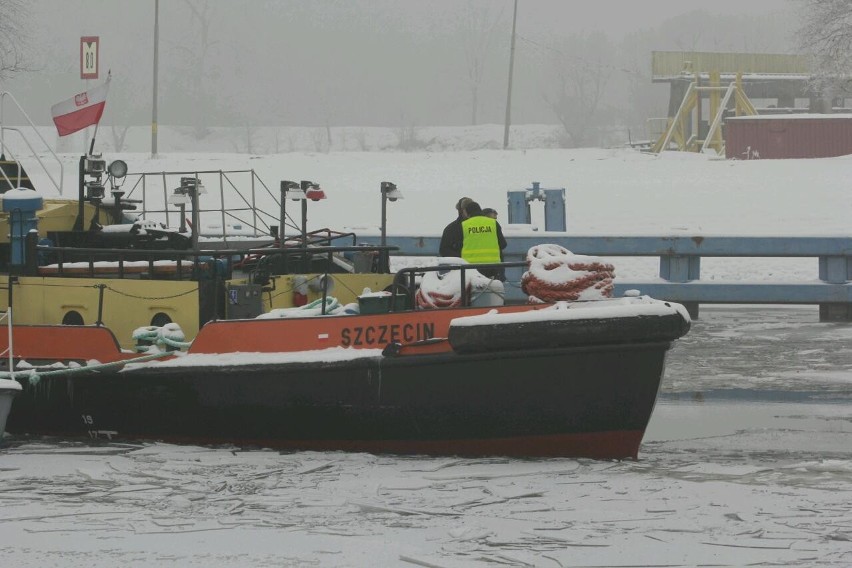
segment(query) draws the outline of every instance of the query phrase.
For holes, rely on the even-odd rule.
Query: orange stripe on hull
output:
[[[319,317],[299,319],[272,319],[217,321],[206,324],[199,333],[191,348],[189,353],[276,352],[307,351],[334,347],[381,348],[391,342],[398,341],[403,345],[436,337],[447,337],[450,323],[454,318],[483,314],[492,309],[497,309],[502,313],[535,309],[528,306],[505,306],[498,308],[475,308],[440,310],[425,310],[375,315],[355,315]]]
[[[291,440],[269,439],[205,439],[178,437],[157,437],[164,442],[216,445],[214,444],[231,443],[241,446],[254,446],[296,451],[341,451],[386,454],[448,456],[452,455],[469,456],[554,457],[582,457],[596,459],[638,459],[638,452],[644,432],[640,430],[625,430],[627,431],[545,435],[486,439],[435,440]]]
[[[407,347],[399,355],[450,352],[451,348],[447,342],[440,342],[410,345],[433,338],[447,338],[450,322],[455,318],[485,313],[493,308],[469,308],[463,309],[403,312],[387,314],[314,317],[287,319],[228,320],[210,322],[202,328],[189,351],[193,353],[220,354],[242,352],[283,353],[324,349],[333,347],[382,348],[389,343],[398,342]],[[107,327],[52,325],[14,325],[13,330],[13,345],[15,358],[62,361],[73,360],[96,360],[105,363],[134,357],[138,354],[122,352],[114,335]],[[504,306],[496,309],[503,313],[532,309],[528,306]],[[8,347],[8,335],[0,332],[0,351]]]
[[[73,360],[96,360],[104,363],[139,356],[133,353],[123,353],[114,335],[108,328],[89,326],[38,326],[14,325],[13,330],[13,351],[15,358],[38,360],[56,360],[60,361]],[[0,335],[0,352],[8,347],[8,335],[4,330]]]

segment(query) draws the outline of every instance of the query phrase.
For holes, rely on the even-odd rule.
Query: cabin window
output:
[[[172,319],[165,313],[160,312],[155,314],[151,321],[151,326],[162,327],[170,323],[172,323]]]
[[[62,320],[62,325],[84,325],[84,321],[82,316],[79,312],[71,310],[65,314]]]

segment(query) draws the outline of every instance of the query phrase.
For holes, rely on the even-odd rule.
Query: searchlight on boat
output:
[[[110,176],[116,179],[121,179],[126,176],[128,171],[128,167],[126,163],[122,160],[115,160],[110,163],[108,168],[108,172]]]
[[[318,201],[323,200],[327,198],[325,193],[323,189],[316,183],[309,181],[302,180],[301,186],[304,191],[306,198],[312,201]]]
[[[381,189],[383,197],[389,201],[394,202],[404,197],[402,193],[398,189],[395,183],[384,181],[386,182],[381,182]]]
[[[180,177],[180,186],[173,189],[173,193],[168,198],[169,203],[179,206],[180,210],[180,226],[178,232],[183,233],[187,232],[185,213],[185,206],[191,203],[192,211],[192,230],[193,247],[196,248],[198,235],[199,218],[198,195],[207,193],[206,189],[198,177]]]

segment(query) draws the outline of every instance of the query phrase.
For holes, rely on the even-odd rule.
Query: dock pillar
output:
[[[660,257],[660,269],[659,273],[660,277],[668,281],[682,283],[700,279],[700,263],[701,257],[690,255],[671,255]],[[691,318],[696,319],[699,317],[699,302],[681,302],[687,310]]]
[[[830,284],[844,284],[852,280],[852,267],[846,256],[819,256],[819,279]],[[844,302],[819,303],[819,322],[847,322],[852,321],[852,304]]]
[[[566,215],[565,188],[553,189],[544,189],[540,187],[540,182],[532,182],[531,187],[524,190],[512,191],[507,192],[508,208],[508,224],[531,224],[530,201],[544,201],[545,231],[552,232],[566,232]]]

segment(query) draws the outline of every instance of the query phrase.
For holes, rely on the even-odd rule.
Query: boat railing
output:
[[[325,246],[308,244],[297,242],[290,246],[267,247],[245,251],[249,256],[253,255],[262,254],[267,262],[274,261],[277,256],[281,257],[282,262],[279,272],[284,273],[292,273],[299,271],[306,273],[312,271],[309,264],[312,258],[319,256],[324,257],[326,268],[333,265],[335,257],[343,256],[352,266],[353,272],[377,272],[382,265],[380,260],[389,258],[391,252],[398,251],[398,247],[389,245],[356,244],[353,233],[353,244],[349,246],[333,245],[329,244]],[[366,260],[369,267],[359,269],[356,254]],[[341,233],[340,237],[349,236]],[[323,273],[328,274],[327,270]]]
[[[38,266],[37,272],[42,275],[93,277],[104,273],[96,268],[110,268],[110,274],[120,278],[144,272],[151,277],[165,275],[179,279],[197,276],[199,268],[208,265],[211,259],[225,261],[229,274],[235,258],[239,258],[246,251],[237,249],[221,250],[135,249],[60,247],[38,245],[36,249],[37,255],[48,262]],[[144,266],[133,264],[142,261]],[[108,265],[98,264],[105,262],[111,263]]]
[[[0,147],[3,153],[8,155],[10,159],[18,163],[18,180],[22,177],[20,161],[14,154],[6,140],[6,131],[15,132],[19,135],[54,187],[61,195],[63,190],[64,170],[62,162],[38,130],[35,125],[13,95],[7,91],[2,91],[0,95]],[[15,107],[41,142],[45,149],[52,157],[59,166],[59,178],[58,182],[50,172],[39,154],[32,145],[26,135],[17,127],[6,126],[6,114],[5,109],[7,99]],[[13,184],[3,171],[3,177],[10,187],[16,187],[21,184]]]
[[[329,228],[323,228],[308,232],[306,236],[301,235],[285,237],[284,241],[286,246],[287,242],[293,245],[305,242],[309,245],[320,246],[331,246],[331,243],[339,239],[351,239],[354,247],[357,243],[357,235],[352,232],[341,232],[333,230]]]
[[[546,232],[542,234],[509,234],[507,247],[503,252],[506,259],[524,259],[531,248],[544,242],[558,245],[574,253],[601,257],[609,263],[611,258],[647,258],[648,275],[628,278],[623,276],[615,277],[613,295],[620,296],[631,290],[637,290],[646,295],[683,304],[694,319],[698,317],[700,304],[761,304],[818,305],[820,322],[852,321],[852,236],[844,235],[783,236],[759,235],[584,235]],[[415,234],[387,236],[386,242],[400,247],[400,255],[411,257],[433,257],[438,252],[440,237]],[[813,273],[811,278],[792,275],[786,270],[762,271],[757,264],[768,258],[791,260],[811,258]],[[745,279],[708,275],[701,266],[711,258],[713,270],[724,270],[721,261],[755,262]],[[506,288],[507,300],[522,301],[526,295],[514,283]],[[518,271],[513,271],[511,278],[519,279]],[[654,258],[659,268],[654,270]]]
[[[198,200],[199,206],[198,217],[201,225],[198,229],[201,236],[210,236],[204,232],[208,226],[203,222],[215,219],[220,225],[223,242],[227,245],[238,237],[248,236],[254,238],[271,236],[273,232],[271,227],[280,225],[280,218],[258,207],[258,200],[264,193],[276,203],[275,211],[283,210],[278,197],[263,181],[252,168],[251,170],[218,170],[170,171],[131,173],[127,175],[125,199],[136,199],[141,202],[140,218],[159,221],[168,227],[185,226],[187,213],[185,205],[176,204],[172,198],[181,187],[181,178],[190,177],[198,180],[204,189],[199,192]],[[291,228],[298,229],[296,223],[285,214]],[[234,196],[238,204],[234,204],[225,197]],[[227,229],[229,220],[232,224],[232,230]],[[284,233],[279,226],[278,232]]]
[[[151,278],[195,279],[206,275],[212,261],[217,261],[225,265],[213,268],[214,275],[231,274],[235,268],[242,268],[247,258],[265,262],[281,256],[284,270],[279,273],[289,273],[300,268],[307,268],[306,258],[320,256],[327,260],[326,266],[330,266],[335,255],[350,253],[364,253],[368,255],[387,255],[399,249],[395,246],[365,245],[338,246],[334,245],[323,246],[305,245],[301,244],[295,245],[245,249],[143,249],[60,247],[40,245],[34,247],[33,254],[28,254],[27,258],[42,259],[42,264],[29,271],[42,275],[89,277],[104,274],[103,267],[113,276],[120,278],[143,274]]]

